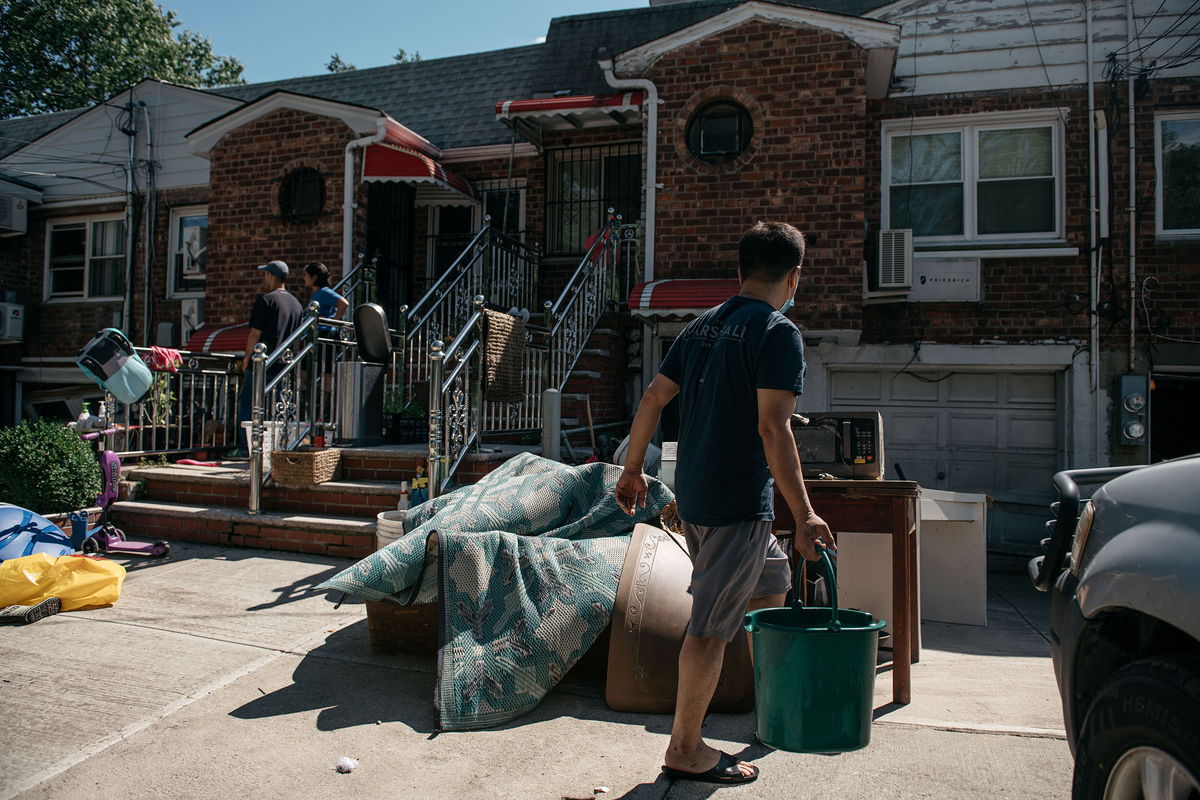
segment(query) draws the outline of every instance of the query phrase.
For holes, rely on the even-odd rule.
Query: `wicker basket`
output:
[[[305,448],[292,451],[274,451],[271,458],[273,481],[280,486],[292,488],[304,488],[340,477],[341,467],[341,450],[336,448],[309,449]]]

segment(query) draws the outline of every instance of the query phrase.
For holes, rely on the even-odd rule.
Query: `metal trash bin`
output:
[[[385,378],[383,365],[355,361],[337,363],[337,407],[335,444],[351,446],[375,446],[383,443],[382,431],[384,388]]]
[[[335,444],[353,446],[375,446],[383,443],[383,405],[387,363],[390,357],[390,337],[384,310],[376,304],[366,303],[355,308],[353,316],[358,356],[360,360],[340,362],[336,365],[337,406]]]

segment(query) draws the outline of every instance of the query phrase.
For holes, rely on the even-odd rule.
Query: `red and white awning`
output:
[[[496,118],[504,123],[518,127],[531,126],[546,130],[567,130],[626,124],[639,120],[646,93],[638,91],[608,95],[580,95],[521,100],[509,100],[498,102],[495,107]]]
[[[424,153],[387,141],[367,146],[363,163],[362,180],[366,182],[403,182],[417,185],[416,205],[466,205],[478,203],[478,196],[471,184],[465,179],[447,169],[440,163]]]
[[[666,279],[638,284],[631,290],[629,298],[629,310],[633,315],[651,318],[682,318],[695,315],[724,302],[739,292],[740,286],[738,279]]]
[[[244,353],[250,328],[248,323],[221,325],[208,325],[200,327],[192,333],[183,349],[187,351],[200,352]]]

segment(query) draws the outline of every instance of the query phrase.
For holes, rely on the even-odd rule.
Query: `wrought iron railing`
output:
[[[261,511],[261,491],[267,476],[264,456],[273,451],[294,449],[307,439],[319,434],[331,436],[336,433],[336,421],[339,417],[336,363],[357,358],[357,344],[346,335],[348,324],[319,317],[317,304],[310,303],[307,316],[298,328],[268,355],[262,343],[256,344],[249,378],[252,382],[250,432],[250,488],[248,512],[255,515]]]
[[[536,294],[538,258],[536,250],[490,227],[490,218],[485,218],[485,224],[449,268],[435,282],[425,295],[410,308],[403,309],[398,338],[399,351],[393,363],[393,375],[408,398],[421,393],[418,387],[430,380],[429,352],[433,341],[452,341],[474,314],[473,298],[482,295],[495,305],[506,308],[532,308]]]
[[[579,265],[555,301],[546,301],[544,308],[545,327],[548,331],[548,341],[544,364],[544,388],[563,389],[598,321],[611,304],[625,297],[630,287],[625,286],[620,264],[621,243],[628,237],[636,237],[636,226],[624,226],[620,217],[610,209],[608,222],[595,237]]]
[[[481,430],[482,391],[483,313],[484,297],[476,296],[472,301],[474,311],[448,346],[438,339],[432,342],[429,353],[429,434],[428,453],[430,498],[446,491],[455,472],[471,448],[478,441]]]
[[[105,423],[116,429],[105,444],[123,458],[147,457],[194,453],[203,450],[221,451],[236,446],[236,431],[231,423],[236,417],[237,400],[242,378],[239,368],[240,357],[236,356],[187,351],[179,351],[182,361],[174,371],[155,372],[149,395],[137,403],[118,405],[109,394],[106,405],[111,414]],[[144,357],[149,356],[149,349],[135,348]]]
[[[378,258],[373,258],[370,262],[366,262],[364,254],[359,253],[355,266],[333,286],[333,290],[347,300],[351,309],[363,303],[376,302],[377,292],[377,274]]]

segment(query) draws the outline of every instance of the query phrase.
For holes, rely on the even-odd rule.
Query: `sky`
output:
[[[552,17],[649,6],[648,0],[518,0],[503,2],[480,0],[222,0],[158,0],[163,8],[175,11],[181,29],[189,28],[210,39],[215,55],[236,57],[244,66],[243,78],[249,83],[320,74],[335,51],[345,61],[362,68],[388,65],[399,48],[419,52],[423,60],[531,44],[542,40]]]

